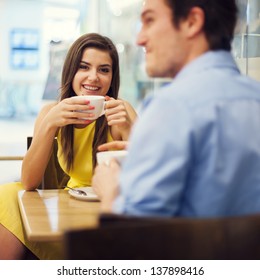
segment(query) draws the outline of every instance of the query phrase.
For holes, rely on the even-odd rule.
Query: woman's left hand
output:
[[[123,136],[126,135],[126,137],[122,137],[124,141],[125,140],[128,139],[128,136],[131,130],[133,124],[136,117],[136,114],[133,109],[128,103],[124,101],[119,99],[110,98],[106,101],[105,114],[109,126],[116,126],[119,131]]]

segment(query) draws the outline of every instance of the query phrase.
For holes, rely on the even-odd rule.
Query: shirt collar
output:
[[[191,62],[186,65],[176,76],[175,79],[179,79],[190,75],[194,75],[194,73],[196,73],[204,71],[210,68],[230,68],[231,71],[235,71],[239,73],[240,72],[234,60],[232,54],[228,51],[221,50],[217,51],[209,51],[203,54]]]

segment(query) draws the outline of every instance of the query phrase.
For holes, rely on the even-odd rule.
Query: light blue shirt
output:
[[[183,68],[171,84],[161,89],[156,95],[145,107],[143,113],[135,126],[130,140],[129,155],[124,163],[120,177],[120,193],[113,206],[115,212],[134,215],[207,217],[240,215],[260,212],[260,83],[241,75],[230,53],[225,51],[216,51],[206,53]]]

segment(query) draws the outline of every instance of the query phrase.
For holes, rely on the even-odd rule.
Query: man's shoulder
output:
[[[172,83],[161,89],[157,94],[157,98],[167,99],[168,102],[181,102],[189,106],[201,106],[208,103],[215,102],[220,100],[225,101],[240,99],[253,99],[260,100],[260,82],[252,79],[235,71],[216,69],[209,69],[208,71],[204,71],[173,80]]]

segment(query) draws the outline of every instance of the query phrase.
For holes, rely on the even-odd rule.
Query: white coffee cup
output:
[[[116,150],[114,151],[107,151],[99,152],[95,155],[97,155],[97,163],[100,164],[105,163],[103,164],[109,165],[112,158],[116,159],[120,166],[126,157],[128,153],[128,151],[126,150]]]
[[[91,120],[95,120],[101,116],[105,113],[105,109],[104,109],[106,101],[104,96],[90,95],[87,95],[83,96],[73,96],[72,98],[80,100],[84,100],[89,101],[89,104],[87,104],[96,108],[90,110],[78,111],[79,112],[89,113],[94,115],[94,116],[87,118],[82,118],[84,119]]]

